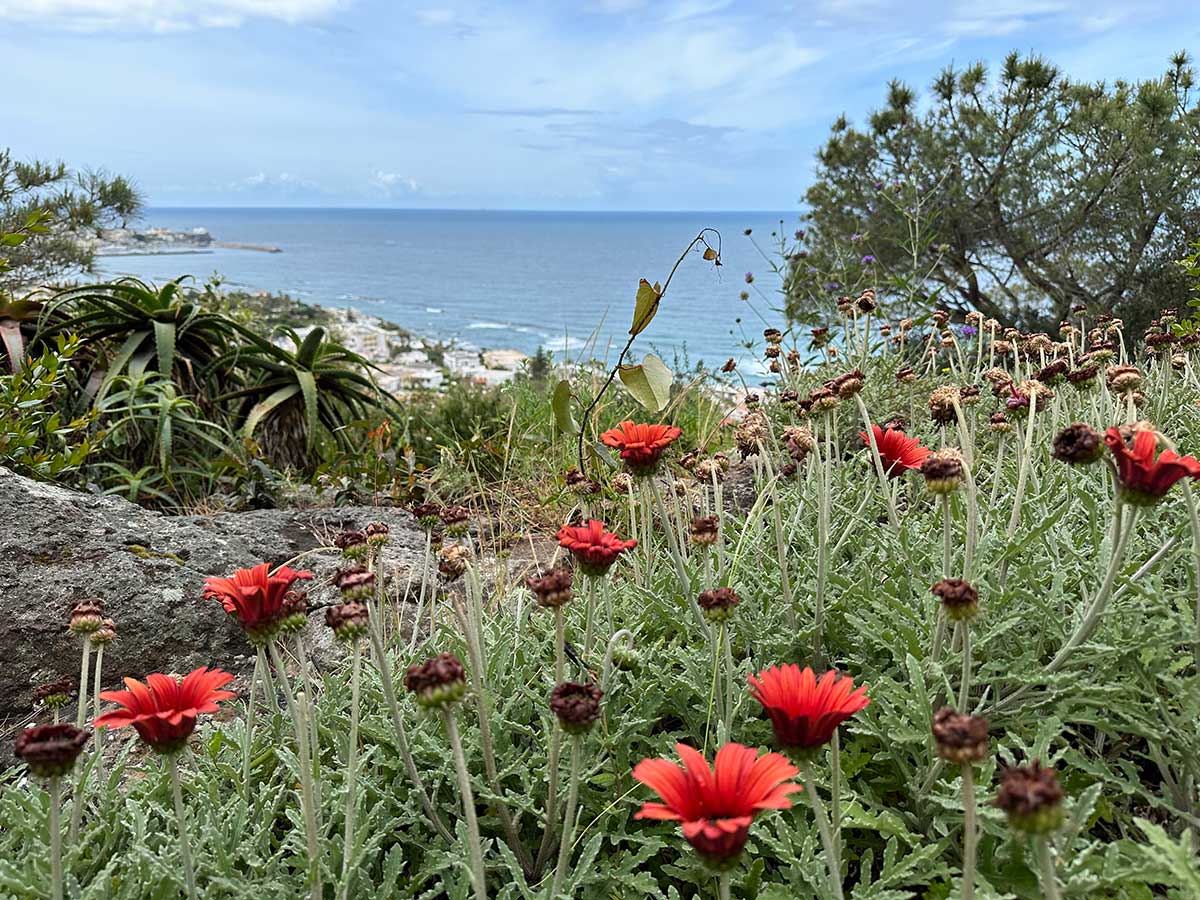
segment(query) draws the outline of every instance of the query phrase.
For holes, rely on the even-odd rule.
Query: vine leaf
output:
[[[633,322],[629,334],[635,336],[643,331],[650,323],[656,314],[662,295],[662,288],[657,282],[652,285],[644,278],[639,280],[639,285],[636,296]]]
[[[560,431],[567,434],[575,434],[579,433],[579,427],[574,418],[570,407],[571,399],[571,386],[569,381],[561,379],[555,387],[552,397],[551,404],[557,426]]]
[[[637,402],[652,412],[656,412],[664,408],[669,400],[673,374],[663,361],[653,354],[647,354],[641,363],[636,365],[623,365],[619,367],[618,374],[623,384]]]

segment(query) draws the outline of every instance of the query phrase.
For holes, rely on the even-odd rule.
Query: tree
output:
[[[789,310],[801,319],[814,299],[864,279],[906,288],[912,307],[933,301],[958,311],[977,310],[1007,324],[1053,326],[1077,304],[1124,314],[1131,328],[1151,309],[1186,303],[1188,286],[1175,261],[1185,254],[1188,240],[1200,232],[1200,106],[1192,92],[1194,78],[1187,54],[1176,54],[1163,78],[1139,83],[1089,84],[1070,80],[1044,60],[1012,53],[993,83],[982,63],[958,72],[949,67],[934,81],[932,103],[923,112],[913,90],[896,81],[889,86],[887,105],[871,115],[868,128],[859,131],[840,118],[818,156],[817,180],[806,193],[809,223],[804,252],[793,256],[788,285]]]
[[[143,204],[142,195],[128,179],[95,171],[71,171],[62,162],[15,161],[8,149],[0,152],[0,235],[21,234],[21,241],[4,247],[5,266],[0,267],[0,290],[39,284],[76,272],[91,270],[94,251],[86,238],[96,235],[101,229],[125,224],[139,214]]]

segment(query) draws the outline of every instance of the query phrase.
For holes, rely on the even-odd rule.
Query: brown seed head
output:
[[[716,589],[704,591],[697,597],[697,602],[707,620],[714,623],[720,623],[726,621],[732,616],[734,608],[742,601],[731,587],[722,587]]]
[[[552,691],[550,699],[550,707],[564,730],[571,734],[583,734],[590,730],[600,715],[600,702],[603,692],[595,685],[572,682],[563,682],[556,685]]]
[[[27,728],[15,740],[14,751],[27,765],[31,773],[37,776],[50,778],[63,776],[69,773],[92,732],[66,723]]]
[[[1064,795],[1053,768],[1043,767],[1036,758],[1029,766],[1007,768],[1003,771],[1001,785],[993,804],[1007,813],[1011,825],[1019,830],[1037,834],[1045,834],[1055,831],[1061,824],[1063,816],[1062,805]]]
[[[932,732],[936,745],[936,751],[939,757],[961,765],[979,762],[986,758],[989,748],[989,722],[981,717],[960,713],[949,707],[944,707],[935,714],[932,725]]]
[[[929,455],[920,469],[925,479],[926,487],[931,493],[940,494],[950,493],[958,489],[964,478],[963,460],[959,450],[952,448],[944,448]]]
[[[369,624],[369,616],[367,607],[355,600],[326,608],[326,625],[331,628],[338,639],[346,641],[352,641],[366,634]]]
[[[75,635],[89,635],[102,626],[104,617],[104,603],[100,598],[93,597],[84,599],[75,604],[70,613],[68,629]]]
[[[1053,440],[1052,456],[1061,461],[1075,465],[1092,463],[1099,459],[1105,450],[1102,435],[1087,423],[1075,422],[1063,429]]]
[[[969,621],[977,615],[979,607],[978,591],[966,580],[954,578],[940,580],[931,587],[931,592],[939,598],[948,618],[954,621]]]
[[[428,708],[444,707],[459,700],[465,692],[465,670],[462,664],[454,654],[442,653],[418,665],[410,666],[404,680],[406,688],[414,694],[418,703],[422,706]]]
[[[526,581],[527,586],[534,595],[538,605],[547,608],[558,608],[573,600],[573,574],[571,570],[566,568],[557,568],[539,577],[529,577]]]

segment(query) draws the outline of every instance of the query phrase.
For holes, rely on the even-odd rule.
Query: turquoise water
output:
[[[681,266],[655,320],[634,349],[658,352],[670,363],[677,354],[713,365],[738,352],[743,333],[760,336],[765,323],[739,299],[747,270],[756,272],[756,285],[773,300],[773,285],[765,262],[742,232],[748,227],[767,252],[781,219],[788,234],[797,227],[797,213],[597,213],[336,209],[154,208],[138,227],[208,228],[215,240],[278,246],[282,254],[220,248],[205,254],[103,258],[98,262],[104,275],[131,274],[158,282],[188,273],[202,279],[217,271],[231,287],[284,292],[306,302],[355,308],[393,321],[416,333],[482,348],[515,348],[532,354],[539,346],[574,357],[599,327],[596,355],[603,357],[610,344],[619,350],[630,325],[638,279],[663,280],[684,247],[705,226],[721,232],[723,267],[715,270],[696,254]],[[774,325],[780,320],[756,294],[754,308]]]

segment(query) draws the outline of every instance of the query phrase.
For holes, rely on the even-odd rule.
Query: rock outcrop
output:
[[[185,672],[203,663],[236,670],[251,662],[244,636],[215,602],[201,599],[204,578],[266,561],[276,565],[313,550],[294,566],[315,573],[309,594],[315,605],[334,599],[329,577],[341,562],[337,552],[321,551],[338,531],[376,521],[388,523],[392,534],[383,559],[384,568],[401,573],[397,581],[402,589],[410,570],[418,580],[425,538],[406,511],[389,507],[254,511],[203,516],[166,516],[116,498],[95,496],[29,480],[0,467],[0,654],[0,718],[28,715],[33,686],[59,676],[78,677],[80,643],[65,630],[69,609],[87,595],[101,597],[118,627],[119,639],[105,651],[105,687],[118,687],[122,676],[158,671]],[[316,615],[308,631],[319,637],[325,629]]]

